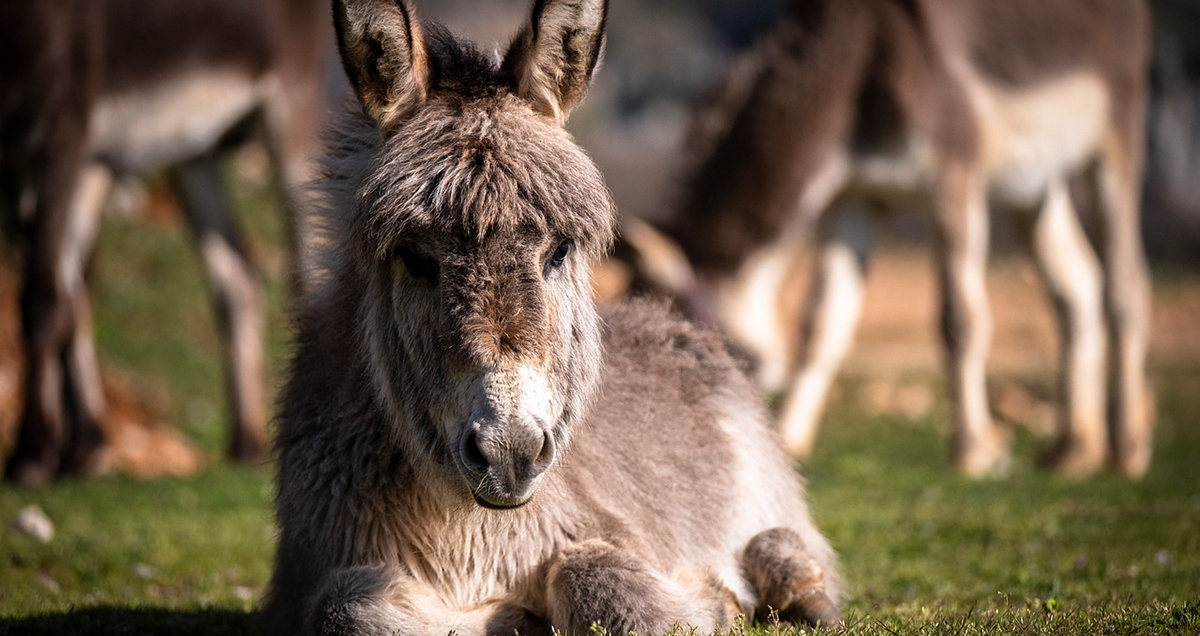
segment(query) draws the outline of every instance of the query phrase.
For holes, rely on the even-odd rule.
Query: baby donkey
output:
[[[606,0],[539,0],[502,60],[494,61],[435,24],[420,23],[406,0],[336,0],[334,14],[342,60],[362,106],[343,121],[326,158],[325,273],[297,310],[298,346],[281,404],[277,505],[280,536],[275,571],[263,618],[271,634],[512,634],[585,633],[596,623],[613,633],[663,634],[677,624],[709,631],[731,624],[738,613],[761,618],[774,609],[784,620],[828,625],[839,622],[834,554],[807,514],[801,485],[764,416],[761,397],[719,337],[671,317],[659,306],[640,303],[598,312],[590,293],[589,268],[612,243],[617,216],[599,171],[562,126],[587,89],[604,43]]]

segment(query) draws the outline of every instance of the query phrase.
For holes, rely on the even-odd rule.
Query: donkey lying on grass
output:
[[[762,616],[773,608],[786,620],[828,624],[839,622],[833,552],[807,515],[800,484],[763,415],[761,398],[718,336],[670,318],[662,308],[639,303],[598,315],[589,287],[589,266],[612,242],[616,215],[598,170],[561,127],[589,84],[603,41],[607,0],[541,0],[499,65],[434,24],[420,25],[405,0],[336,0],[335,20],[342,60],[365,112],[348,117],[328,160],[329,273],[297,311],[298,348],[281,406],[277,505],[281,541],[264,621],[270,634],[477,634],[582,633],[596,623],[613,632],[663,633],[677,624],[708,630],[729,625],[737,613]]]

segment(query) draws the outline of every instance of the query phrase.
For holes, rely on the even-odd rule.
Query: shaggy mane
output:
[[[385,258],[398,241],[431,233],[466,236],[479,241],[495,230],[531,225],[548,234],[572,239],[592,257],[600,257],[611,247],[617,228],[616,208],[597,168],[566,132],[545,118],[531,115],[529,105],[513,93],[513,83],[497,63],[434,22],[424,27],[432,72],[427,106],[389,135],[381,133],[355,100],[348,100],[326,138],[326,151],[319,173],[321,205],[313,228],[322,253],[316,257],[320,271],[336,267],[342,249],[365,249],[374,257]]]

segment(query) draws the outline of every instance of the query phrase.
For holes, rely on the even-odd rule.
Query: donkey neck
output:
[[[396,500],[380,516],[381,526],[375,536],[389,536],[396,542],[380,557],[397,565],[417,579],[436,590],[447,605],[469,606],[514,590],[534,608],[544,603],[541,590],[545,564],[578,533],[568,501],[564,500],[557,475],[550,475],[535,499],[524,507],[508,510],[490,510],[477,506],[465,489],[446,481],[447,475],[422,475],[417,473],[411,483],[403,484]]]

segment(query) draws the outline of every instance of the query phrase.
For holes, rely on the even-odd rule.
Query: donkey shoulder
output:
[[[716,387],[727,387],[739,393],[757,393],[752,387],[748,360],[731,347],[730,341],[719,331],[687,321],[671,308],[667,302],[656,299],[636,299],[617,305],[600,308],[604,324],[607,371],[679,382],[710,390]]]

